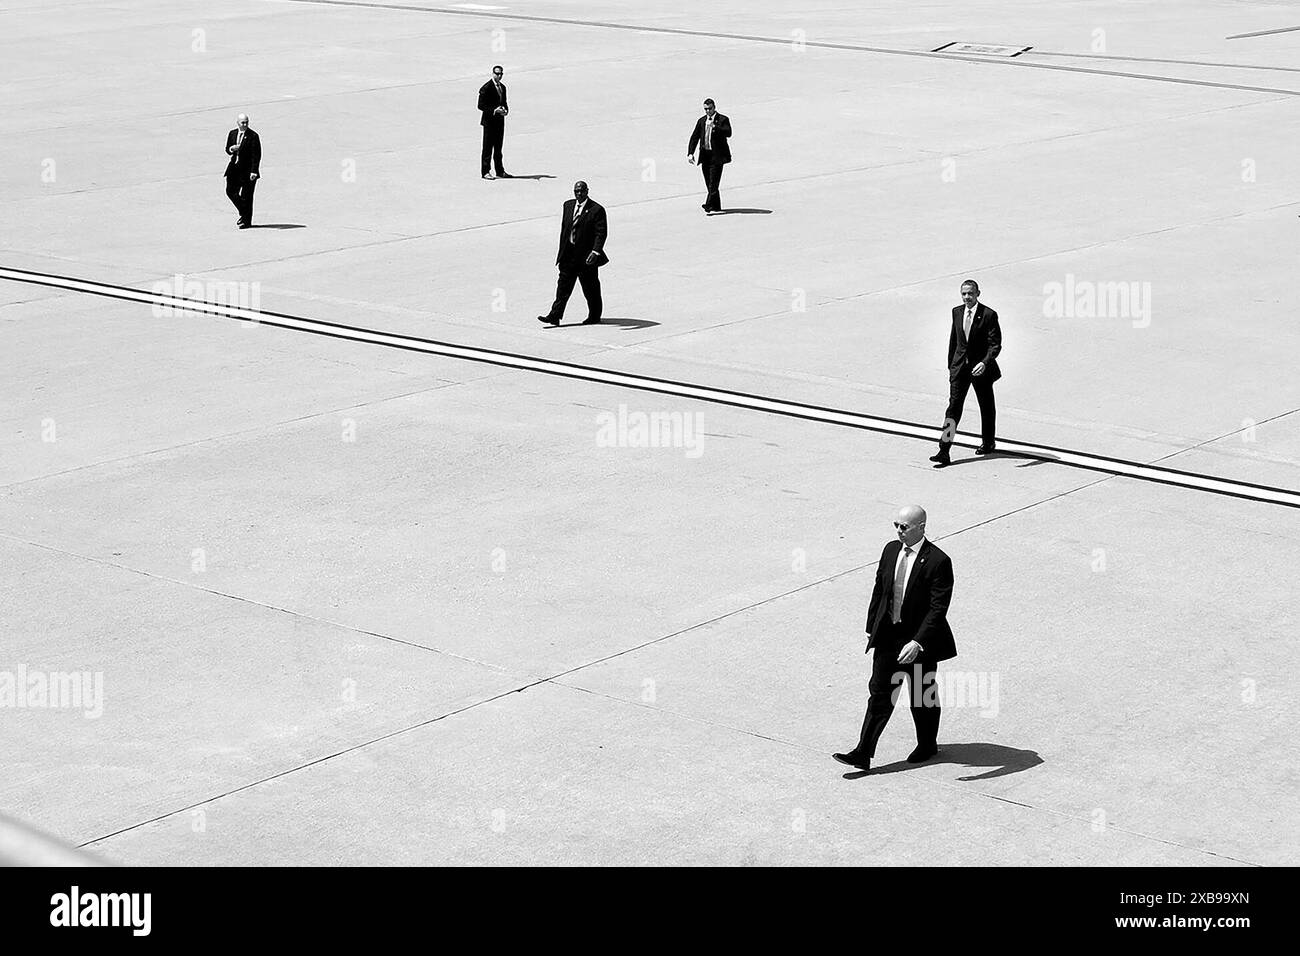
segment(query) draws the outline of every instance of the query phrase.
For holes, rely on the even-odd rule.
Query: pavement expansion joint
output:
[[[1230,90],[1300,96],[1300,90],[1256,86],[1190,78],[1097,69],[1039,62],[1018,58],[992,58],[984,56],[936,52],[931,49],[904,49],[870,46],[861,44],[803,39],[803,46],[812,48],[879,55],[902,56],[1001,66],[1005,66]],[[370,2],[366,0],[283,0],[289,2],[315,5],[426,13],[435,15],[464,16],[482,19],[530,22],[717,40],[731,40],[790,46],[790,38],[568,18],[501,12],[468,10],[410,4]]]

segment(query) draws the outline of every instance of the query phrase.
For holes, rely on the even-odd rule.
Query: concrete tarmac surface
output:
[[[0,728],[0,812],[122,864],[1294,865],[1300,861],[1300,793],[1293,728],[1300,706],[1300,510],[1006,454],[932,470],[933,441],[331,337],[0,277]],[[1294,492],[1300,488],[1300,327],[1295,320],[1300,32],[1226,38],[1294,25],[1287,3],[826,3],[534,0],[470,4],[11,0],[0,9],[0,80],[8,104],[0,154],[0,268],[226,301],[294,316],[890,418],[938,432],[948,395],[944,351],[961,280],[974,276],[1003,324],[998,437]],[[867,776],[830,760],[855,744],[866,701],[865,614],[877,560],[898,507],[915,501],[929,510],[928,535],[953,557],[956,658],[946,663],[939,757],[911,766],[911,717],[896,713]],[[558,215],[578,178],[609,211],[604,326],[585,326],[579,290],[560,329],[538,324],[554,293]],[[253,230],[238,230],[222,182],[224,137],[242,111],[264,143]],[[703,181],[684,146],[706,95],[734,124],[720,216],[705,217]],[[510,92],[503,158],[512,180],[480,180],[476,92],[497,62]],[[933,51],[953,42],[1031,47],[1017,57]],[[979,435],[973,394],[961,430]]]

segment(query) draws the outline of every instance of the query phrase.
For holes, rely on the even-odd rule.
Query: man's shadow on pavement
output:
[[[249,226],[250,229],[273,229],[278,230],[307,228],[304,224],[280,223],[268,223],[258,224],[256,223]]]
[[[940,764],[958,764],[974,767],[990,767],[989,771],[957,778],[963,781],[985,780],[1021,772],[1044,763],[1042,759],[1035,751],[1018,749],[990,743],[960,743],[956,744],[941,744],[937,755],[920,764],[911,764],[901,761],[873,768],[869,771],[856,771],[844,774],[844,779],[858,779],[863,777],[902,772]]]
[[[715,212],[713,215],[751,215],[756,214],[763,215],[772,214],[772,209],[758,208],[739,207],[735,208],[725,208]]]
[[[661,323],[649,320],[642,319],[615,317],[604,317],[599,325],[620,327],[626,330],[639,329],[659,326]],[[582,321],[573,322],[564,322],[548,328],[564,328],[584,325]]]
[[[557,177],[547,174],[520,175],[514,174],[508,174],[503,177],[496,177],[500,179],[531,180],[536,181],[546,179],[554,179]]]

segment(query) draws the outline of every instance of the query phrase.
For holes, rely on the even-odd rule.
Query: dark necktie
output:
[[[575,205],[574,213],[569,236],[569,240],[570,244],[576,245],[576,224],[583,206]]]

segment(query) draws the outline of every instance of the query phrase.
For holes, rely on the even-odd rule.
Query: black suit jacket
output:
[[[712,134],[712,157],[715,162],[728,163],[732,158],[727,139],[732,135],[731,123],[728,117],[720,113],[715,113],[714,127]],[[694,155],[697,144],[703,147],[706,117],[702,115],[696,123],[688,144],[688,155]]]
[[[898,539],[885,545],[879,564],[865,628],[871,637],[867,648],[875,647],[883,632],[889,634],[893,654],[909,641],[915,640],[923,647],[923,660],[930,662],[947,660],[956,656],[955,641],[946,617],[953,590],[953,573],[949,556],[927,539],[913,559],[914,563],[903,601],[900,625],[892,626],[890,609],[897,566],[902,544]]]
[[[1001,332],[997,312],[978,302],[972,322],[969,341],[967,341],[963,331],[965,305],[953,307],[948,357],[950,378],[956,378],[964,374],[968,375],[972,367],[982,361],[987,367],[980,377],[990,383],[1002,377],[996,359],[1002,348]]]
[[[224,174],[227,178],[232,175],[246,179],[251,172],[260,175],[261,144],[259,135],[250,128],[245,133],[243,142],[237,153],[230,153],[238,138],[239,131],[237,127],[228,133],[226,151],[230,158]]]
[[[493,113],[498,106],[505,107],[508,112],[507,92],[504,84],[501,84],[499,96],[495,83],[488,81],[479,90],[477,107],[481,112],[480,126],[485,126],[504,122],[504,116]]]
[[[606,212],[603,207],[588,197],[581,217],[576,224],[576,242],[570,246],[569,240],[570,228],[575,226],[573,218],[577,200],[571,199],[564,203],[560,227],[559,244],[556,265],[564,264],[567,252],[570,264],[577,266],[584,264],[586,257],[593,251],[599,255],[594,265],[598,267],[608,263],[609,259],[602,250],[608,233]]]

